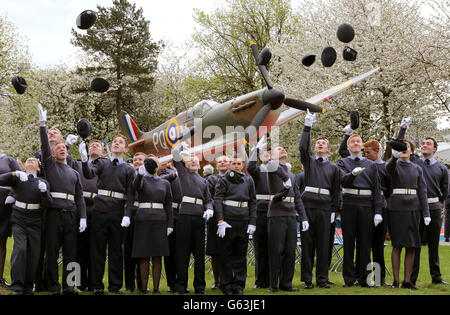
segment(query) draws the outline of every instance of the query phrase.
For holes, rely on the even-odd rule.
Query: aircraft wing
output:
[[[317,105],[325,102],[331,100],[335,96],[352,87],[358,83],[362,81],[373,74],[379,70],[379,67],[372,70],[359,76],[353,78],[341,84],[331,88],[304,101]],[[303,111],[292,108],[290,108],[287,110],[282,112],[273,126],[281,126],[294,119],[305,112]]]

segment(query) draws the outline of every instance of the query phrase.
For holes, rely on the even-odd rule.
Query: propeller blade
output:
[[[267,70],[265,65],[260,65],[258,62],[259,52],[256,44],[252,41],[250,43],[253,55],[256,63],[269,90],[270,89],[274,88],[269,78]],[[266,55],[268,50],[267,48]]]
[[[323,108],[317,105],[300,100],[290,98],[286,98],[284,102],[284,104],[290,107],[300,110],[307,111],[308,108],[310,112],[320,112],[324,113],[326,111],[325,108]]]
[[[259,111],[255,116],[248,127],[246,132],[245,139],[247,142],[252,138],[254,134],[258,129],[267,117],[271,109],[271,105],[269,104],[265,104]]]

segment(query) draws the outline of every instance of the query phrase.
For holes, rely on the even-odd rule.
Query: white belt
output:
[[[139,202],[137,201],[136,200],[133,204],[134,207],[139,207]]]
[[[195,198],[186,196],[183,196],[182,201],[183,202],[190,203],[194,204],[203,205],[203,200],[199,198]]]
[[[173,201],[172,206],[172,208],[178,209],[180,205],[178,204],[180,203],[174,203]]]
[[[11,186],[0,186],[0,189],[3,189],[10,190],[11,192],[12,188]]]
[[[96,193],[84,191],[83,192],[83,197],[92,199],[98,194]]]
[[[330,191],[328,189],[312,187],[308,186],[306,186],[304,191],[310,192],[318,194],[330,195]]]
[[[139,203],[138,207],[140,208],[144,208],[159,209],[164,209],[164,205],[162,203],[158,203],[149,202],[145,203]]]
[[[104,190],[99,189],[98,191],[98,195],[108,196],[111,197],[119,199],[125,199],[125,195],[122,193],[112,191]]]
[[[414,189],[405,189],[395,188],[397,189],[393,189],[393,194],[397,194],[412,195],[416,195],[417,193],[418,192]]]
[[[370,196],[372,195],[372,191],[370,190],[355,189],[347,188],[343,188],[343,193],[351,194],[356,195],[366,195]]]
[[[67,200],[74,201],[74,195],[68,194],[69,193],[54,192],[50,192],[50,195],[54,198]]]
[[[223,204],[230,206],[241,208],[248,207],[248,202],[244,201],[225,200],[224,199]]]
[[[40,204],[26,203],[24,203],[16,200],[14,205],[19,208],[30,210],[36,210],[40,209]]]
[[[267,195],[257,194],[256,197],[257,200],[264,200],[268,201],[272,200],[273,196],[271,195]]]
[[[439,202],[439,198],[437,197],[433,197],[435,198],[429,198],[427,199],[428,203],[434,203]]]

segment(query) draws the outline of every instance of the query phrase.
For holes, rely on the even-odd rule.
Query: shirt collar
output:
[[[356,156],[350,155],[349,158],[353,159],[351,160],[356,160],[354,159],[359,158],[361,160],[367,159],[365,157],[360,155],[361,156]]]
[[[385,163],[380,157],[378,160],[374,161],[376,164],[385,164]]]
[[[124,163],[123,157],[119,158],[116,158],[112,156],[110,158],[111,162],[113,162],[115,158],[116,159],[118,160],[118,164],[120,164]]]
[[[436,163],[438,161],[432,157],[433,158],[427,159],[430,160],[430,165],[432,165]],[[422,161],[425,162],[426,158],[421,158]]]
[[[328,161],[329,160],[327,156],[323,156],[325,157],[322,157],[323,161]],[[317,161],[320,157],[316,155],[316,156],[314,157]]]

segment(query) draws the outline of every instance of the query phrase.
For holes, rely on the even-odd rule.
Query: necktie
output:
[[[431,160],[427,159],[425,161],[427,165],[430,165],[430,161]]]
[[[29,179],[33,179],[35,177],[31,174],[29,174],[28,177]]]
[[[356,156],[355,161],[359,162],[357,161],[360,161],[360,159],[361,158],[357,157]]]
[[[114,159],[113,162],[114,165],[117,166],[119,162],[118,159]]]
[[[323,162],[323,158],[321,157],[319,157],[318,160],[319,162]]]

